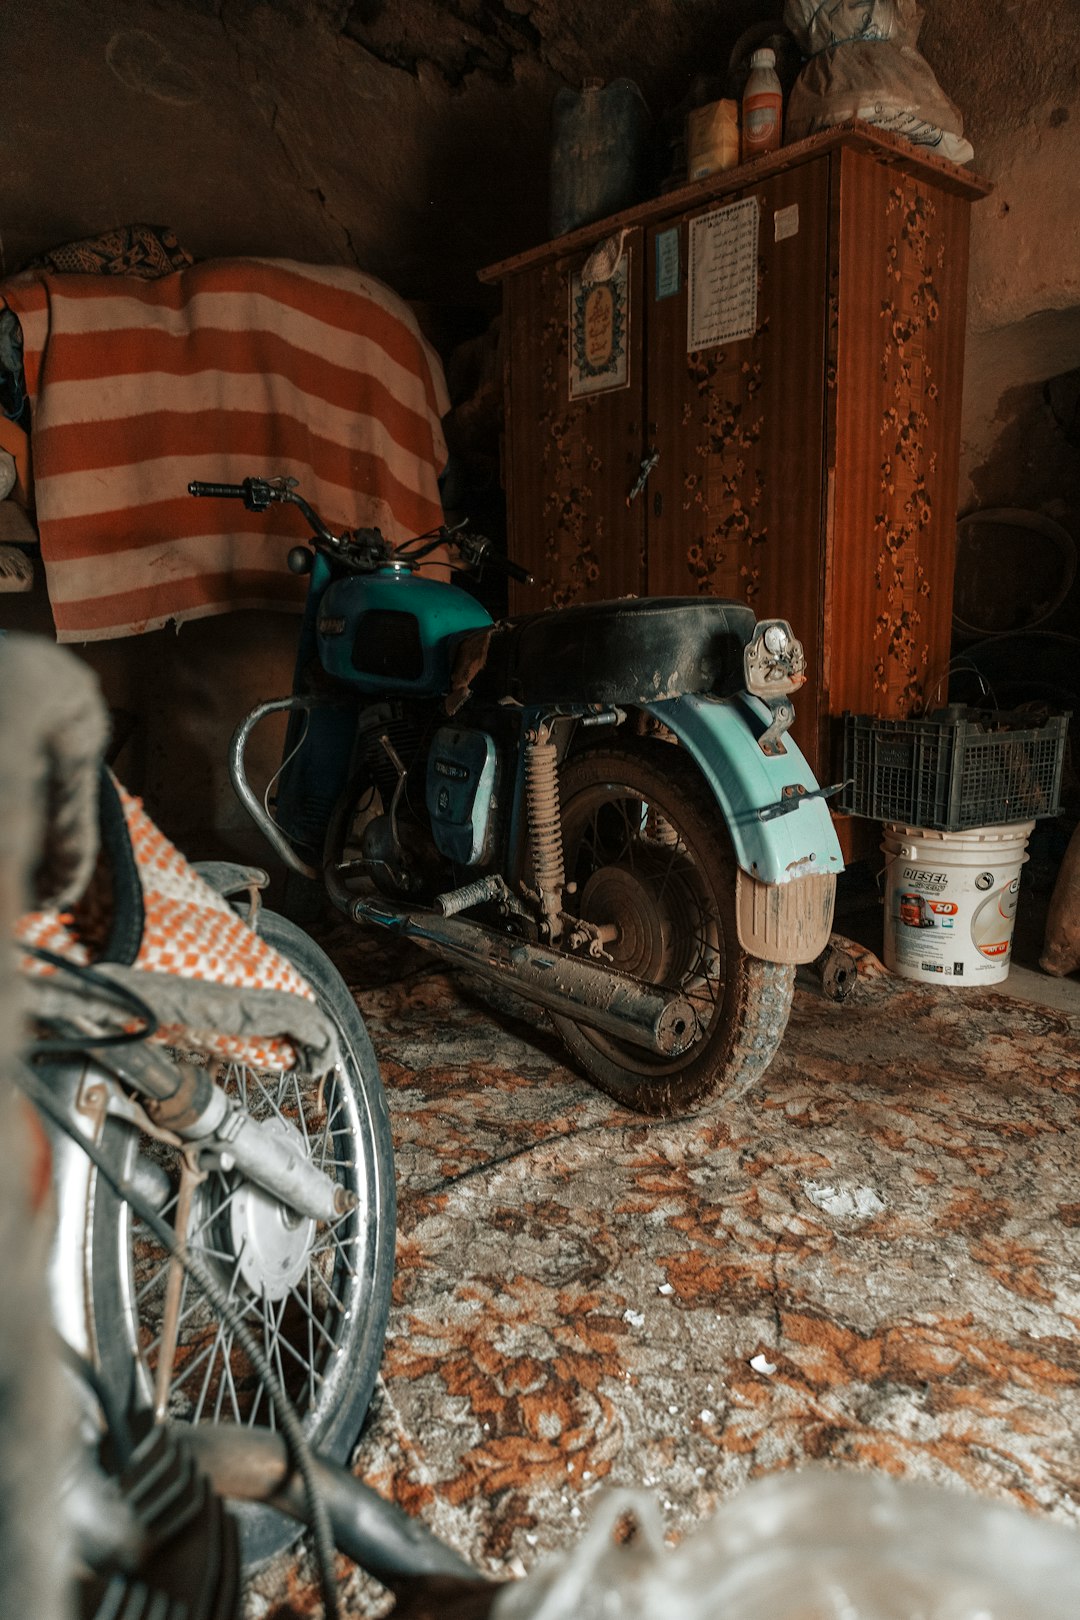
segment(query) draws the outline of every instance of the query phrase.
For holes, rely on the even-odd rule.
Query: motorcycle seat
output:
[[[492,631],[483,668],[470,681],[474,692],[489,698],[510,697],[526,705],[576,703],[629,704],[660,701],[693,692],[726,696],[743,686],[743,649],[752,637],[757,617],[746,604],[712,598],[678,598],[631,598],[573,606],[506,620]]]

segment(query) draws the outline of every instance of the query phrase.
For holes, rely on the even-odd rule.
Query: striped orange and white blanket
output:
[[[308,532],[294,507],[251,515],[238,502],[191,498],[186,492],[190,479],[234,483],[246,476],[290,475],[332,528],[378,525],[394,544],[442,522],[437,478],[447,454],[440,424],[448,403],[442,369],[406,304],[381,283],[356,271],[251,258],[211,261],[150,281],[36,271],[0,283],[0,294],[22,323],[32,427],[24,497],[34,508],[59,641],[111,639],[233,609],[298,606],[304,589],[285,567],[286,546]]]

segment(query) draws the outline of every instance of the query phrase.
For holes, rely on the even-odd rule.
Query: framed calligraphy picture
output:
[[[625,254],[609,279],[584,286],[580,274],[576,272],[570,278],[570,336],[569,391],[571,399],[629,387],[629,255]]]
[[[690,232],[687,319],[687,350],[692,352],[723,343],[753,337],[757,319],[757,264],[760,206],[758,197],[751,197],[697,216],[690,223]]]

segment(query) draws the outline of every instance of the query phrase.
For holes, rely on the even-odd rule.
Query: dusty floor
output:
[[[399,1236],[395,1298],[380,1384],[355,1467],[488,1572],[517,1573],[580,1536],[605,1486],[642,1484],[656,1492],[670,1532],[681,1535],[754,1476],[813,1460],[946,1483],[1080,1524],[1080,984],[1069,1011],[986,991],[957,993],[891,979],[867,952],[854,996],[841,1007],[801,988],[783,1049],[762,1083],[739,1104],[682,1121],[651,1125],[616,1108],[567,1069],[552,1034],[491,1005],[428,958],[351,936],[343,924],[329,943],[366,1017],[387,1085],[398,1156]],[[304,1564],[267,1570],[250,1612],[283,1616],[283,1593],[307,1600]],[[370,1612],[376,1595],[350,1575],[348,1612]]]

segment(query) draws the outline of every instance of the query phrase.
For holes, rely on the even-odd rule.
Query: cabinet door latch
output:
[[[629,506],[642,491],[651,472],[660,459],[660,451],[653,448],[642,460],[640,464],[639,475],[626,497],[626,505]]]

